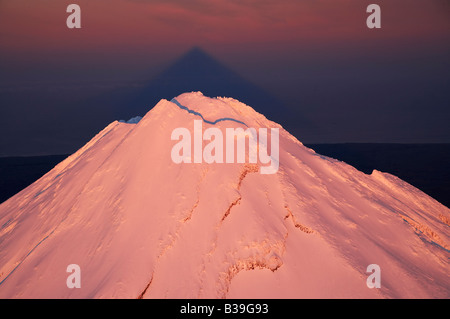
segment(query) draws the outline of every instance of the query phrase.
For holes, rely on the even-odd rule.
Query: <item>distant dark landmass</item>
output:
[[[370,174],[374,169],[392,174],[420,189],[446,206],[450,208],[450,144],[358,144],[306,144],[307,147],[314,149],[317,153],[343,161],[353,166],[364,173]],[[51,156],[16,157],[0,158],[0,202],[3,202],[31,184],[42,176],[67,157],[69,155],[53,155]]]
[[[400,144],[350,143],[348,144],[310,144],[305,146],[314,149],[317,153],[343,161],[353,166],[359,170],[367,174],[371,174],[374,169],[394,175],[423,191],[446,206],[450,208],[450,144]]]
[[[6,200],[30,185],[56,166],[60,162],[65,159],[68,155],[52,155],[48,156],[15,157],[0,157],[0,204]]]

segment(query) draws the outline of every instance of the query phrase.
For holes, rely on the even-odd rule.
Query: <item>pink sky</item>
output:
[[[185,1],[105,0],[76,0],[82,10],[82,30],[68,30],[65,24],[67,5],[75,1],[35,0],[5,0],[0,3],[0,48],[5,54],[44,53],[52,52],[69,53],[98,52],[106,51],[124,52],[140,50],[150,53],[165,52],[169,49],[185,50],[194,45],[202,46],[213,51],[234,51],[243,52],[256,50],[295,52],[299,49],[334,42],[344,43],[375,39],[395,43],[399,41],[411,43],[419,39],[438,42],[448,38],[450,7],[446,1],[413,0],[377,1],[382,9],[382,30],[369,30],[365,25],[367,5],[373,1],[350,0],[286,1],[254,0],[232,1],[204,0]]]
[[[12,91],[8,106],[3,107],[3,137],[12,133],[26,135],[17,123],[22,123],[21,90],[31,88],[37,96],[62,87],[67,91],[58,91],[63,98],[85,96],[96,90],[144,85],[171,65],[193,46],[198,46],[239,75],[285,101],[293,108],[301,108],[301,113],[328,129],[315,131],[309,141],[362,141],[448,141],[448,85],[450,42],[450,1],[444,0],[140,0],[0,0],[0,93]],[[366,27],[366,7],[374,2],[381,6],[382,29],[373,30]],[[72,3],[80,4],[82,12],[82,29],[66,28],[67,6]],[[40,108],[51,103],[66,116],[52,97],[51,101],[32,103],[28,111],[36,105]],[[48,111],[33,119],[37,124],[46,113],[56,113],[48,106]],[[7,140],[4,144],[12,148],[22,143]],[[334,107],[336,101],[346,112]],[[368,132],[364,138],[361,132]]]

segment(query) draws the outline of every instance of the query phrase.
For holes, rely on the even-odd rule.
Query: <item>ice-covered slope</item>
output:
[[[368,298],[391,297],[397,298],[450,297],[449,265],[449,209],[417,189],[392,175],[375,171],[367,175],[342,162],[322,156],[307,148],[279,126],[240,102],[229,98],[207,98],[198,92],[178,96],[176,101],[194,112],[189,112],[173,102],[162,100],[136,124],[113,122],[81,149],[33,184],[0,206],[0,297],[75,298],[123,297],[128,298],[245,298],[249,297],[280,298]],[[171,158],[172,130],[183,126],[193,131],[193,122],[201,117],[208,121],[229,117],[238,121],[203,122],[203,129],[239,127],[266,128],[279,128],[279,171],[275,174],[259,174],[260,164],[174,163]],[[81,288],[69,289],[66,284],[68,264],[78,264],[81,269]],[[368,289],[366,267],[377,263],[381,268],[381,288]]]

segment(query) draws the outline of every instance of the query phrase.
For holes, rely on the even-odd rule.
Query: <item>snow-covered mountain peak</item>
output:
[[[399,297],[406,298],[439,297],[447,299],[450,295],[448,270],[450,210],[419,190],[392,175],[376,171],[367,175],[344,163],[318,154],[304,146],[280,126],[239,101],[228,98],[209,98],[198,92],[179,95],[171,101],[162,100],[136,124],[113,122],[79,150],[29,187],[0,205],[0,297],[75,298],[111,297],[143,298],[253,298],[351,297],[358,298]],[[212,127],[225,132],[227,128],[279,128],[279,169],[273,174],[261,174],[261,162],[208,162],[204,160],[173,161],[174,131],[180,128],[191,137],[194,156],[196,136],[200,136],[199,149],[204,152],[208,143],[194,130],[200,121],[201,133]],[[80,265],[82,282],[80,290],[67,288],[67,265]],[[366,283],[368,265],[377,264],[381,270],[381,288],[369,288]]]
[[[281,127],[279,124],[269,121],[261,114],[257,112],[251,107],[235,99],[226,97],[217,97],[213,98],[205,96],[200,92],[183,93],[170,101],[185,110],[187,109],[193,113],[200,113],[207,122],[214,122],[220,119],[231,119],[245,123],[249,127]]]

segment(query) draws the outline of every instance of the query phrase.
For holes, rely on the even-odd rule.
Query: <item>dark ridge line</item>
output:
[[[210,124],[214,125],[222,121],[233,121],[244,125],[247,127],[249,126],[245,123],[241,121],[231,118],[220,118],[214,121],[210,121],[205,119],[202,114],[196,111],[192,110],[185,106],[181,104],[174,98],[170,101],[175,104],[180,108],[189,112],[190,113],[201,117],[204,122]]]
[[[137,298],[138,299],[143,299],[144,296],[151,284],[153,280],[154,273],[153,272],[149,282],[146,286],[144,290],[141,292]]]

